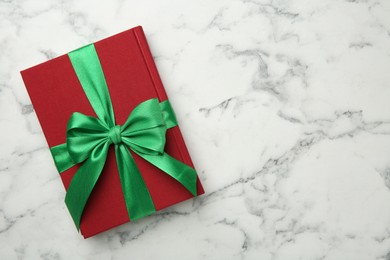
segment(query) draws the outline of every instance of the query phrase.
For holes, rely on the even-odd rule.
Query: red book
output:
[[[132,111],[139,103],[152,98],[158,98],[160,102],[166,100],[167,96],[160,78],[141,26],[134,28],[94,43],[106,80],[110,94],[117,124],[122,125]],[[25,70],[21,72],[25,84],[49,146],[50,147],[65,143],[67,123],[72,113],[77,112],[96,117],[94,112],[82,88],[67,54],[56,58]],[[115,155],[114,146],[110,146],[106,163],[102,173],[89,199],[81,219],[80,228],[82,235],[86,238],[127,222],[130,221],[126,207],[119,178]],[[179,183],[168,175],[132,152],[132,154],[145,182],[157,211],[193,197],[191,193]],[[174,158],[194,168],[178,126],[167,130],[165,151]],[[66,189],[79,166],[79,164],[60,174],[60,176]],[[205,193],[198,178],[197,185],[198,195]]]

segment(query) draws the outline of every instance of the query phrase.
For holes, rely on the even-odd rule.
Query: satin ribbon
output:
[[[51,151],[57,168],[61,173],[77,164],[82,164],[71,180],[66,194],[65,201],[76,226],[79,231],[83,211],[93,189],[98,180],[106,161],[109,146],[114,145],[120,180],[128,214],[131,220],[135,220],[151,214],[156,211],[152,199],[131,153],[129,149],[182,184],[192,195],[197,196],[197,179],[196,171],[189,166],[175,159],[164,152],[166,130],[177,125],[173,111],[168,100],[160,103],[157,99],[149,99],[136,106],[122,126],[116,124],[111,100],[104,75],[95,47],[91,44],[76,50],[68,54],[77,76],[86,95],[98,118],[85,115],[77,112],[73,113],[68,122],[66,134],[66,143],[52,147]]]

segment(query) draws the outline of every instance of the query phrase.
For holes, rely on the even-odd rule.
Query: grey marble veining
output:
[[[296,259],[376,259],[389,260],[390,254],[390,1],[346,1],[269,1],[265,0],[169,1],[55,1],[1,0],[0,5],[0,259]],[[20,76],[19,71],[137,25],[143,26],[163,82],[175,111],[188,147],[206,191],[205,195],[170,208],[145,219],[124,225],[87,240],[78,235],[63,201],[65,192],[55,168],[35,113]]]

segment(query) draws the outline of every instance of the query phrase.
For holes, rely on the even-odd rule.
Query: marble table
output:
[[[241,0],[157,1],[56,1],[0,0],[0,259],[295,259],[390,259],[390,2],[365,0],[335,1],[325,0],[303,1]],[[65,191],[55,168],[40,126],[18,71],[137,25],[143,26],[163,82],[176,113],[187,145],[207,194],[160,212],[156,215],[117,228],[86,240],[77,233],[64,203]]]

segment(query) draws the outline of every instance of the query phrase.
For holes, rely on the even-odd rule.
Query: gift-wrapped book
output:
[[[145,37],[142,28],[139,26],[76,50],[23,71],[21,73],[62,180],[67,191],[65,201],[75,224],[85,238],[89,237],[124,223],[144,217],[162,209],[204,193],[183,139],[174,114],[159,76]]]

